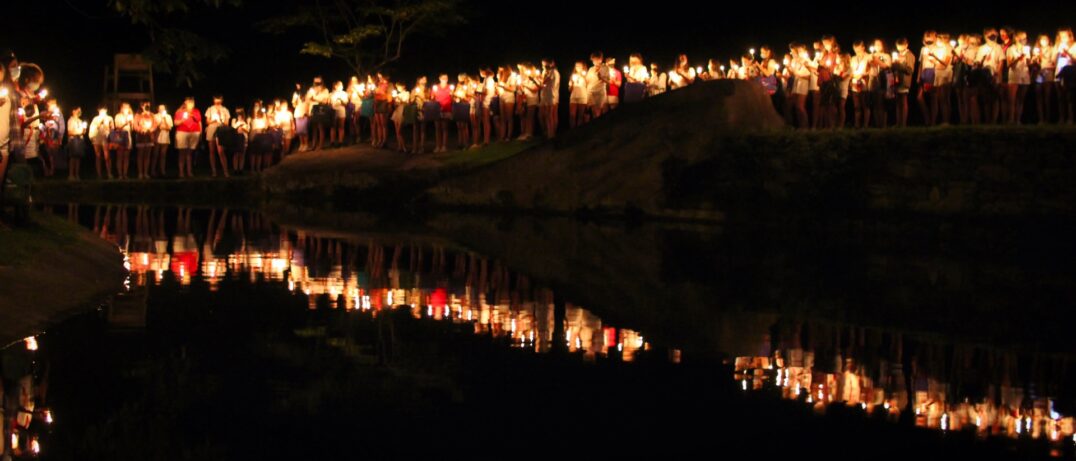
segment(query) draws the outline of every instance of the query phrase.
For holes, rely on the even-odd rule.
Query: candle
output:
[[[39,97],[42,99],[46,98],[48,94],[48,90],[46,89],[41,89],[39,93]]]
[[[702,74],[702,67],[700,66],[696,68],[696,74]]]
[[[870,46],[869,50],[872,54],[876,52],[876,47],[872,45],[873,46]]]
[[[392,98],[396,99],[398,96],[398,92],[397,90],[393,90],[392,93]]]
[[[623,72],[626,74],[630,73],[629,70],[629,66],[624,66],[623,68]]]
[[[832,61],[831,59],[827,59],[825,63],[826,68],[827,67],[831,67],[832,65]]]
[[[817,51],[814,54],[814,60],[816,60],[820,59],[821,54]],[[871,46],[871,50],[872,54],[874,52],[874,48],[872,47]]]
[[[785,57],[783,61],[783,63],[785,66],[789,65],[789,61],[790,61],[788,57]]]
[[[721,71],[725,71],[725,69],[726,69],[724,65],[721,65],[720,68]]]
[[[957,41],[955,40],[950,40],[949,45],[954,48],[957,46]]]
[[[1024,46],[1024,53],[1025,55],[1029,55],[1030,53],[1030,46]]]
[[[145,131],[149,131],[152,127],[152,122],[149,120],[145,120],[143,123],[143,127]]]
[[[749,50],[749,54],[753,56],[755,55],[755,50],[754,48],[750,48]]]
[[[8,90],[5,86],[4,88],[0,88],[0,97],[7,97],[8,95]]]
[[[1038,55],[1040,54],[1040,49],[1037,47],[1036,46],[1033,50],[1033,54],[1037,56]]]
[[[893,53],[892,51],[892,58],[894,61],[898,59],[898,52],[894,51]]]
[[[454,85],[450,85],[450,90],[453,91],[455,90],[456,86],[453,84]]]

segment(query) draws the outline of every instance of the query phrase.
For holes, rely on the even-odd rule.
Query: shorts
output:
[[[171,142],[170,131],[160,130],[157,136],[156,144],[161,145],[169,145]]]
[[[374,108],[375,114],[386,114],[390,113],[390,105],[388,101],[375,101]]]
[[[182,150],[193,150],[197,148],[200,141],[201,133],[195,132],[178,131],[176,134],[176,148]]]
[[[154,146],[154,142],[153,137],[151,133],[135,133],[135,144],[136,148],[151,148]]]
[[[99,131],[98,135],[92,138],[92,145],[97,146],[108,146],[108,136],[107,132],[100,133]]]
[[[1028,85],[1031,83],[1030,78],[1030,73],[1026,71],[1019,72],[1011,70],[1008,73],[1008,82],[1013,84],[1020,85]]]
[[[606,103],[606,94],[603,92],[590,92],[587,98],[588,104],[592,107],[603,107]]]
[[[216,139],[216,132],[220,125],[219,123],[214,123],[207,126],[205,133],[207,141],[211,142]]]
[[[542,93],[540,100],[540,106],[551,106],[555,103],[555,99],[553,93]]]
[[[297,117],[295,120],[296,134],[301,135],[306,135],[308,132],[308,127],[309,119],[306,117]]]
[[[70,158],[74,159],[83,157],[85,153],[85,140],[80,136],[68,138],[68,142],[66,148],[67,153]]]
[[[338,107],[333,107],[335,118],[338,120],[347,118],[347,110],[346,106],[336,106]]]
[[[529,107],[534,107],[539,105],[539,97],[536,95],[532,96],[527,96],[525,102],[526,106]]]
[[[850,81],[847,79],[843,79],[840,84],[840,99],[847,99],[849,94]]]
[[[578,104],[587,105],[587,95],[585,92],[581,92],[577,93],[573,92],[570,97],[570,104]]]
[[[607,96],[606,100],[607,104],[619,104],[619,97],[620,96],[617,95],[613,96]]]
[[[802,78],[795,78],[793,85],[792,94],[802,96],[807,95],[809,91],[809,80]]]
[[[946,71],[935,71],[935,78],[934,85],[937,86],[945,85],[949,85],[953,83],[953,73],[951,69],[947,69]]]
[[[500,101],[502,105],[515,105],[515,94],[506,92],[500,96]]]

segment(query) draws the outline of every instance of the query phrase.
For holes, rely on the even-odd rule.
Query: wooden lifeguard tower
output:
[[[104,68],[103,91],[105,102],[112,112],[117,111],[121,102],[131,102],[133,107],[144,100],[153,101],[154,97],[154,85],[152,65],[139,54],[115,54],[113,64]]]

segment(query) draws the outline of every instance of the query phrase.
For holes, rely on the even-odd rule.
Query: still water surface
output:
[[[745,401],[786,399],[787,404],[745,408],[777,413],[754,415],[761,421],[804,409],[812,422],[851,417],[901,428],[926,427],[942,440],[1015,450],[1020,455],[1071,456],[1074,439],[1071,352],[1031,333],[995,342],[938,321],[889,321],[905,314],[862,316],[841,310],[741,306],[763,299],[792,306],[804,303],[793,290],[764,289],[735,279],[774,267],[752,259],[731,275],[697,262],[719,251],[724,235],[711,229],[678,229],[668,233],[595,228],[510,226],[477,218],[438,217],[418,232],[386,226],[279,225],[262,213],[238,210],[64,204],[43,209],[77,221],[119,247],[130,270],[127,289],[108,304],[7,349],[4,363],[23,363],[22,369],[4,372],[24,411],[13,420],[7,441],[16,453],[58,459],[215,458],[336,453],[319,438],[385,430],[377,421],[354,422],[364,414],[381,415],[402,431],[417,430],[427,413],[488,414],[500,425],[533,418],[528,392],[575,392],[571,386],[624,387],[685,378],[683,369],[704,368],[718,379],[720,389]],[[937,272],[953,273],[927,264],[933,283],[895,282],[885,272],[880,283],[900,292],[932,287],[936,297],[961,297],[976,285],[937,288]],[[808,277],[788,284],[825,292],[831,282]],[[648,397],[624,392],[620,406],[642,405]],[[425,429],[465,437],[473,430],[448,426]],[[534,369],[551,383],[517,385]],[[1052,287],[1062,298],[1068,295],[1066,273]],[[618,424],[612,411],[607,419],[592,415],[598,425]],[[582,405],[605,398],[577,393]],[[966,277],[983,279],[976,270],[955,270]],[[819,269],[784,263],[810,275]],[[765,296],[741,295],[748,290],[769,291]]]

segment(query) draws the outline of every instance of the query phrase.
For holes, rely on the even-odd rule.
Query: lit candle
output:
[[[393,90],[392,93],[392,98],[396,99],[398,96],[398,92],[397,90]]]
[[[696,69],[696,74],[702,74],[702,67],[700,66],[699,65]]]
[[[453,91],[455,90],[456,86],[453,84],[454,85],[450,85],[450,90]]]
[[[1030,53],[1030,46],[1024,46],[1024,53],[1025,55],[1029,55]]]
[[[789,65],[789,61],[790,61],[788,57],[785,57],[783,61],[783,63],[785,66]]]
[[[1040,49],[1037,47],[1036,46],[1033,50],[1033,54],[1036,56],[1038,56],[1040,53]]]
[[[954,48],[957,46],[957,41],[955,40],[950,40],[949,45]]]
[[[831,67],[832,65],[832,61],[831,59],[827,59],[825,63],[826,68],[827,67]]]
[[[5,87],[1,88],[0,89],[0,97],[7,97],[8,95],[8,89]]]
[[[876,47],[872,45],[873,46],[870,46],[869,50],[872,54],[876,52]]]
[[[623,69],[624,74],[628,74],[629,72],[629,66],[624,66]]]
[[[48,94],[48,90],[46,89],[41,89],[39,93],[39,97],[42,99],[46,98]]]
[[[755,50],[754,48],[750,48],[749,50],[749,54],[753,56],[755,55]]]
[[[149,131],[150,130],[152,126],[152,122],[149,120],[145,120],[143,123],[143,127],[145,131]]]
[[[898,52],[894,51],[893,53],[892,51],[892,58],[895,62],[898,58]]]
[[[725,71],[725,69],[726,69],[724,65],[721,65],[720,68],[721,71]]]

